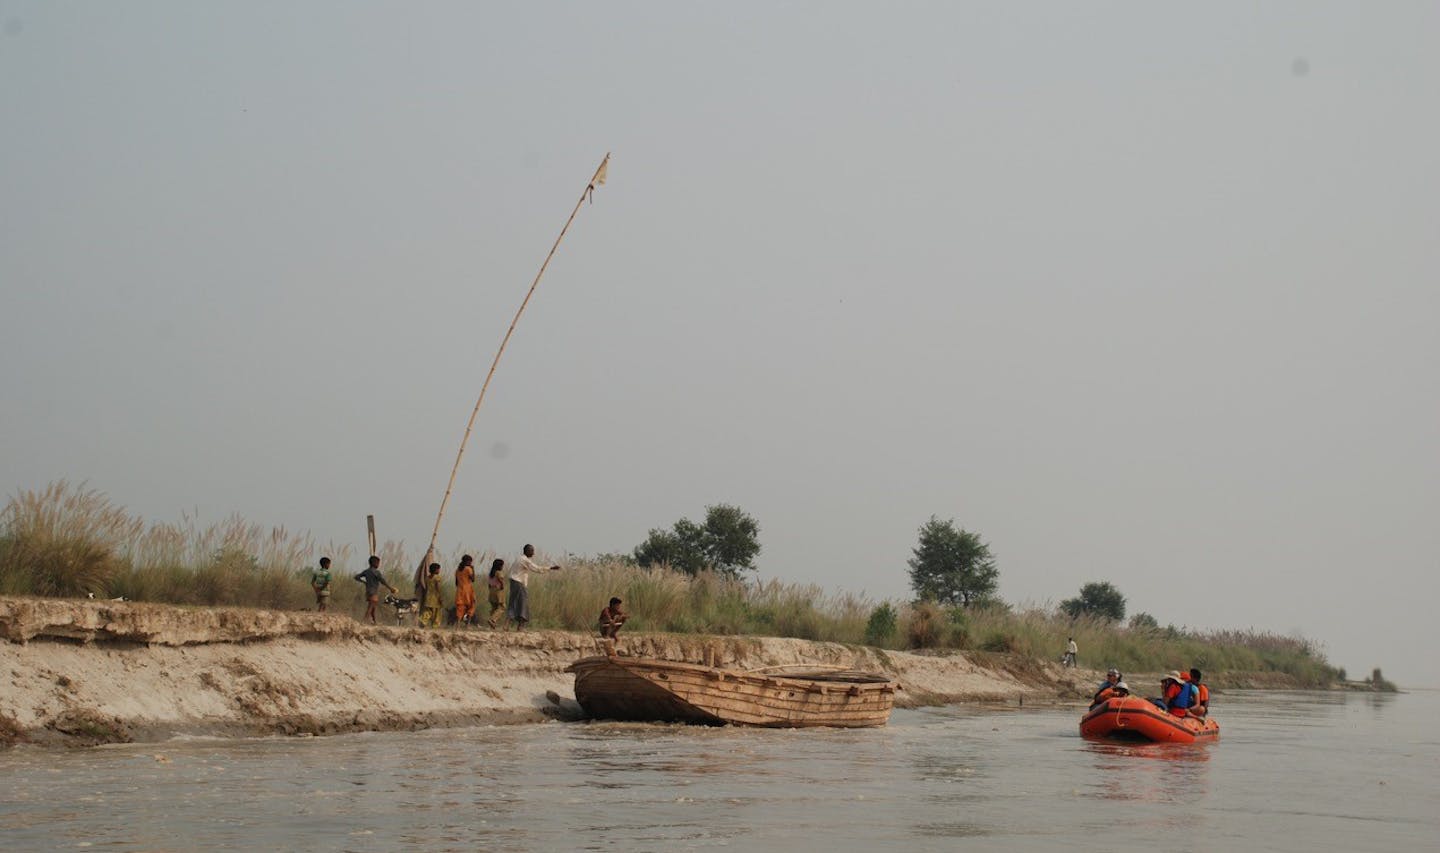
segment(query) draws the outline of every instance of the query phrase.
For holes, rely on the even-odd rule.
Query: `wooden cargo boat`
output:
[[[1156,742],[1191,743],[1219,739],[1219,724],[1210,717],[1177,716],[1160,709],[1147,699],[1135,696],[1112,697],[1090,709],[1081,720],[1080,733],[1086,737],[1140,740]]]
[[[681,722],[708,725],[731,724],[770,727],[868,727],[885,725],[892,711],[897,683],[887,675],[846,670],[838,667],[791,667],[738,671],[692,663],[637,657],[601,655],[580,659],[566,670],[575,674],[575,697],[590,717],[631,721]]]

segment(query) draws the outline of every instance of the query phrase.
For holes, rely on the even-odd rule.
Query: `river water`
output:
[[[297,739],[187,740],[71,751],[22,747],[0,754],[0,849],[187,850],[201,848],[344,850],[661,850],[949,850],[961,845],[988,850],[1423,850],[1440,845],[1440,692],[1376,695],[1296,692],[1216,695],[1214,714],[1223,727],[1220,742],[1201,746],[1112,745],[1078,738],[1079,709],[993,710],[959,707],[896,711],[888,727],[870,730],[767,730],[600,723],[565,723]]]

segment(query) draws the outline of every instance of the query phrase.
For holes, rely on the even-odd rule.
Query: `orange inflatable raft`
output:
[[[1219,724],[1209,717],[1177,716],[1160,709],[1147,699],[1134,696],[1110,698],[1090,709],[1080,721],[1080,732],[1083,737],[1141,740],[1156,742],[1182,743],[1207,742],[1219,738]]]

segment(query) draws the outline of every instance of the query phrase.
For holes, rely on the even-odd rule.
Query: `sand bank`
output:
[[[563,670],[577,658],[594,653],[594,642],[588,634],[552,631],[500,632],[371,627],[344,615],[228,608],[201,609],[148,604],[0,597],[0,740],[16,737],[40,743],[90,743],[159,740],[178,735],[318,734],[541,720],[575,714],[571,676]],[[634,633],[621,641],[630,653],[699,662],[714,655],[736,670],[810,662],[892,672],[901,682],[900,706],[975,701],[1048,701],[1088,695],[1095,673],[1007,656],[972,653],[906,653],[794,639]]]

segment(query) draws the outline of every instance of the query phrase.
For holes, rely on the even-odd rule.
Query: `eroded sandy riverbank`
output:
[[[253,735],[271,733],[314,734],[540,720],[573,708],[572,679],[564,667],[595,649],[589,634],[552,631],[514,633],[363,626],[347,615],[28,598],[0,598],[0,731],[42,744],[160,740],[179,734]],[[634,633],[621,646],[633,653],[699,662],[716,654],[728,668],[744,669],[800,663],[824,663],[892,672],[902,684],[899,705],[976,701],[1049,701],[1078,697],[1094,679],[1093,673],[1007,656],[962,653],[932,654],[897,652],[793,639]]]

